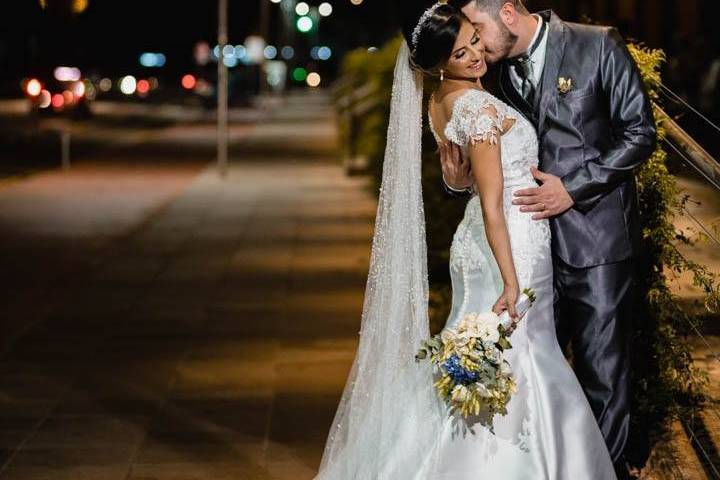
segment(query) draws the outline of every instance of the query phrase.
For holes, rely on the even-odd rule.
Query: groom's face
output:
[[[500,17],[500,15],[494,16],[478,7],[475,2],[469,2],[462,10],[478,31],[485,48],[485,57],[486,61],[490,66],[509,57],[512,50],[518,39],[517,35],[513,34],[503,22]]]

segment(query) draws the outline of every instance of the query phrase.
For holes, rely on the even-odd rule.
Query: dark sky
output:
[[[193,67],[192,48],[197,41],[204,40],[214,45],[217,32],[217,0],[89,0],[89,8],[77,17],[63,13],[63,4],[68,5],[73,0],[48,0],[48,10],[41,10],[38,0],[5,0],[0,7],[0,92],[17,89],[18,80],[25,75],[35,75],[61,64],[78,66],[85,72],[93,70],[102,75],[139,74],[138,57],[144,51],[163,52],[167,57],[167,66],[159,75],[175,75]],[[329,45],[335,52],[330,62],[317,66],[327,72],[333,70],[346,50],[360,46],[380,46],[397,31],[400,25],[399,13],[420,8],[433,0],[364,0],[361,6],[353,6],[349,0],[329,0],[334,8],[334,14],[321,22],[319,39],[298,35],[298,42],[289,42],[307,57],[312,44]],[[669,53],[703,52],[707,50],[687,41],[675,41],[683,22],[678,21],[661,29],[672,33],[653,40],[643,26],[646,22],[641,15],[634,23],[612,17],[617,9],[605,8],[603,16],[593,12],[594,0],[532,0],[527,2],[531,9],[553,8],[566,19],[575,20],[585,11],[595,20],[620,26],[623,34],[649,40],[649,45],[665,47]],[[282,24],[279,20],[279,7],[268,0],[227,0],[230,6],[229,21],[230,44],[240,44],[249,34],[258,33],[261,1],[269,6],[273,13],[270,25],[270,41],[277,44],[282,33]],[[638,5],[655,6],[645,12],[652,19],[680,18],[676,15],[669,16],[666,9],[653,0],[636,0]],[[699,2],[704,13],[710,0],[703,0]],[[296,58],[294,66],[302,66],[306,59]],[[324,0],[305,0],[313,6]],[[694,61],[705,65],[705,58]],[[699,15],[701,20],[711,15]]]
[[[86,68],[95,67],[106,70],[108,74],[135,66],[140,53],[144,51],[163,52],[168,56],[167,69],[181,69],[192,63],[192,47],[198,40],[206,40],[213,44],[217,34],[217,0],[91,0],[88,9],[80,15],[67,15],[63,6],[68,0],[48,0],[49,8],[42,11],[37,0],[19,0],[11,2],[0,11],[0,68],[3,76],[25,73],[54,64],[71,64]],[[322,20],[318,41],[322,45],[330,45],[339,55],[346,49],[364,45],[380,45],[394,33],[398,25],[394,1],[365,0],[361,6],[353,6],[349,0],[330,0],[334,8],[333,16]],[[279,7],[268,0],[229,0],[229,26],[230,44],[240,44],[250,34],[259,32],[260,1],[269,3],[271,14],[271,38],[277,36],[281,27]],[[310,5],[319,5],[322,0],[307,0]],[[298,46],[304,47],[309,39],[301,39]]]

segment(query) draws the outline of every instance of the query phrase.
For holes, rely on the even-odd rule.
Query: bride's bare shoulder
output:
[[[461,88],[447,91],[439,91],[435,93],[434,97],[437,104],[443,111],[448,116],[452,113],[457,100],[474,89],[470,88]]]
[[[481,96],[488,95],[486,91],[470,87],[466,87],[447,92],[438,98],[438,102],[441,106],[445,114],[449,117],[452,115],[459,103],[467,103],[468,101],[473,102],[473,97],[478,97],[479,101]]]

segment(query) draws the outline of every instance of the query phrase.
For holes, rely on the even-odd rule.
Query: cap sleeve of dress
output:
[[[445,129],[445,136],[451,141],[461,146],[466,146],[471,144],[488,142],[493,145],[498,143],[502,130],[503,122],[506,116],[505,107],[492,96],[486,92],[478,90],[469,90],[457,98],[453,107],[452,115]]]

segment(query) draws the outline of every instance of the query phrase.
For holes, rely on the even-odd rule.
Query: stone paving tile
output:
[[[268,463],[268,469],[271,473],[274,479],[312,480],[317,472],[317,467],[320,462],[320,456],[322,452],[322,448],[318,451],[317,444],[317,440],[313,441],[306,441],[275,443],[271,442],[268,447],[267,451]]]
[[[220,463],[204,463],[200,462],[194,463],[185,462],[181,463],[144,465],[140,464],[133,465],[131,472],[127,479],[132,480],[236,480],[240,479],[267,480],[273,479],[267,469],[261,466],[253,465],[246,461],[226,464]]]
[[[31,437],[25,446],[29,448],[71,446],[87,446],[92,445],[101,446],[114,445],[121,446],[134,445],[140,442],[144,436],[145,428],[148,422],[148,418],[127,416],[121,418],[110,415],[91,415],[83,414],[76,415],[50,416],[39,428],[36,434]]]
[[[259,391],[247,391],[230,395],[223,395],[221,390],[196,395],[192,397],[174,396],[170,398],[166,406],[148,427],[148,440],[161,441],[173,445],[203,444],[210,443],[246,443],[255,442],[256,447],[261,447],[268,430],[271,419],[274,398],[269,394],[262,395]]]
[[[127,468],[136,448],[134,444],[114,444],[109,446],[94,446],[90,445],[49,447],[39,448],[25,446],[15,453],[12,462],[28,467],[44,467],[59,469],[83,466],[89,467],[116,466]]]
[[[166,396],[146,389],[137,387],[130,391],[116,392],[112,395],[94,390],[90,392],[84,391],[73,391],[60,401],[54,410],[55,414],[65,416],[90,415],[111,416],[115,418],[132,417],[150,417],[155,415],[162,409],[166,402]]]
[[[265,463],[265,450],[260,442],[248,443],[235,443],[226,441],[210,442],[192,442],[182,443],[178,442],[172,443],[150,439],[142,447],[137,454],[134,462],[138,465],[168,465],[192,462],[202,464],[230,464],[234,463],[239,464],[247,463],[260,466]]]
[[[109,220],[116,215],[124,226],[134,218],[113,205],[109,219],[96,227],[102,238],[95,239],[86,222],[73,222],[65,232],[70,238],[83,237],[65,264],[69,269],[87,253],[87,272],[72,277],[37,323],[0,364],[0,406],[12,406],[5,417],[0,411],[0,479],[177,480],[300,479],[313,477],[355,348],[375,205],[364,178],[346,178],[334,158],[334,140],[328,141],[329,110],[318,124],[308,126],[303,143],[320,142],[297,154],[267,158],[282,133],[297,128],[296,122],[272,126],[258,132],[263,140],[249,143],[258,156],[233,164],[225,180],[209,168],[184,185],[184,190],[110,248],[107,232],[118,231]],[[50,283],[33,284],[38,266],[14,266],[26,283],[18,291],[17,313],[34,302]],[[18,240],[0,239],[0,245],[9,245],[24,256],[40,251],[48,260],[58,253],[44,241],[26,245]],[[285,137],[282,146],[295,153]],[[89,217],[98,219],[97,212],[87,211]]]
[[[1,422],[0,429],[0,449],[5,450],[5,455],[6,459],[10,459],[10,453],[31,435],[36,427],[41,424],[43,419],[41,418],[17,419],[6,419]]]
[[[249,361],[236,359],[229,363],[228,358],[221,359],[185,360],[181,362],[177,369],[177,376],[173,389],[173,395],[180,396],[196,395],[201,397],[231,391],[241,392],[247,390],[268,388],[274,384],[275,370],[273,363],[263,359]]]
[[[59,468],[54,466],[50,467],[46,467],[26,466],[21,464],[11,463],[7,468],[0,473],[0,477],[4,480],[85,480],[126,480],[128,473],[128,465],[79,466],[70,466]]]

